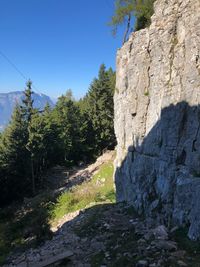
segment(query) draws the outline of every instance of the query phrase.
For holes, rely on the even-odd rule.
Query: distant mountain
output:
[[[8,123],[10,121],[13,110],[17,103],[20,104],[21,104],[24,97],[24,96],[22,91],[17,91],[13,92],[5,93],[0,93],[0,131],[2,131]],[[54,104],[50,97],[43,94],[41,94],[33,93],[34,107],[39,109],[43,109],[48,102],[51,105],[49,106],[54,106]]]

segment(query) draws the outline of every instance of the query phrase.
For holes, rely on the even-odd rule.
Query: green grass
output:
[[[179,228],[176,232],[175,230],[174,236],[173,236],[176,241],[177,242],[178,242],[181,249],[185,250],[189,253],[192,254],[196,254],[200,255],[200,241],[193,241],[188,238],[187,234],[188,232],[188,228],[186,227],[184,228]]]
[[[179,228],[174,234],[173,232],[173,237],[178,244],[179,244],[179,248],[186,251],[187,253],[187,255],[190,259],[189,266],[200,266],[200,241],[193,241],[189,239],[187,235],[188,231],[188,227],[184,227],[186,228]]]
[[[0,210],[0,266],[4,262],[6,258],[11,251],[19,250],[22,251],[29,247],[35,247],[46,239],[51,237],[50,226],[48,222],[49,218],[49,208],[51,204],[51,198],[45,194],[46,195],[41,195],[35,199],[35,201],[27,206],[21,206],[20,204],[16,204],[6,208]]]
[[[92,256],[91,261],[91,263],[90,261],[92,267],[98,267],[104,264],[102,264],[102,263],[105,257],[104,253],[101,251]]]
[[[62,194],[56,198],[49,193],[43,193],[30,200],[30,203],[26,205],[16,204],[0,210],[0,266],[4,263],[6,258],[11,251],[22,251],[30,247],[35,247],[45,240],[51,238],[52,234],[50,230],[50,226],[55,225],[58,220],[68,213],[94,205],[97,203],[115,203],[115,195],[113,179],[113,173],[114,169],[111,161],[102,165],[97,173],[93,176],[91,180],[75,187],[73,189]]]
[[[51,213],[51,224],[54,224],[67,213],[73,212],[77,210],[85,208],[88,206],[92,206],[100,202],[111,203],[115,203],[115,193],[113,179],[113,172],[114,170],[112,162],[108,162],[103,164],[100,168],[98,172],[93,176],[91,180],[75,187],[72,190],[65,192],[59,196],[55,204],[52,208]]]

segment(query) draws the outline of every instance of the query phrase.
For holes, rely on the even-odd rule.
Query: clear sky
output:
[[[99,67],[101,63],[105,63],[107,67],[111,67],[115,69],[115,59],[117,48],[121,47],[122,37],[122,33],[119,34],[117,38],[113,38],[111,31],[107,24],[114,10],[114,0],[0,0],[0,52],[5,54],[17,67],[26,77],[31,79],[38,91],[46,94],[52,97],[56,97],[64,93],[67,89],[71,88],[76,98],[83,96],[87,90],[93,78],[97,76]],[[23,90],[25,86],[25,81],[0,54],[0,93],[11,91]]]

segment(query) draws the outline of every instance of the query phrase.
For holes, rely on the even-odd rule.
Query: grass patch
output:
[[[3,264],[6,258],[11,251],[22,251],[30,247],[34,247],[41,243],[46,239],[50,239],[51,235],[50,227],[48,222],[49,214],[49,209],[51,205],[51,197],[45,194],[38,197],[34,201],[27,205],[22,207],[19,203],[6,208],[0,210],[0,265]]]
[[[200,241],[193,241],[189,239],[187,235],[188,231],[188,228],[186,227],[184,228],[179,228],[173,235],[173,237],[178,244],[180,249],[185,250],[187,253],[187,255],[190,259],[189,266],[200,266]]]
[[[103,252],[101,251],[92,256],[91,261],[91,263],[90,261],[92,267],[97,267],[101,266],[103,261],[104,261],[105,256]]]
[[[115,201],[115,195],[113,179],[113,175],[114,169],[112,161],[103,164],[100,168],[99,171],[95,174],[91,180],[75,187],[69,191],[62,193],[58,198],[55,204],[52,208],[51,213],[51,223],[54,224],[61,218],[66,214],[77,210],[82,209],[90,205],[92,206],[99,202],[114,203]]]
[[[200,256],[200,241],[193,241],[189,239],[187,235],[188,231],[188,229],[186,226],[185,228],[181,228],[177,230],[174,234],[174,238],[179,245],[180,248],[187,251],[188,253],[193,254],[199,254]]]
[[[114,169],[111,161],[102,165],[99,170],[92,178],[89,182],[85,182],[64,193],[57,197],[53,197],[51,193],[44,193],[39,195],[32,199],[27,203],[23,205],[20,203],[5,208],[0,210],[0,266],[4,263],[7,257],[10,252],[22,252],[26,249],[32,247],[36,247],[44,241],[51,238],[52,234],[50,230],[50,226],[56,224],[56,222],[66,214],[77,210],[85,208],[88,206],[92,206],[99,202],[104,203],[115,203],[115,193],[113,179],[113,173]],[[97,219],[95,215],[91,220],[90,224]]]

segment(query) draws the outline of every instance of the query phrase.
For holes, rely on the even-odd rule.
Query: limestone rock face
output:
[[[127,201],[133,204],[137,211],[148,216],[154,216],[168,225],[189,225],[189,238],[196,239],[200,237],[200,0],[157,0],[155,4],[155,13],[152,17],[152,25],[148,28],[131,34],[129,39],[117,53],[117,74],[116,89],[114,98],[115,110],[115,131],[117,139],[117,157],[115,163],[115,177],[117,196],[118,201]]]

